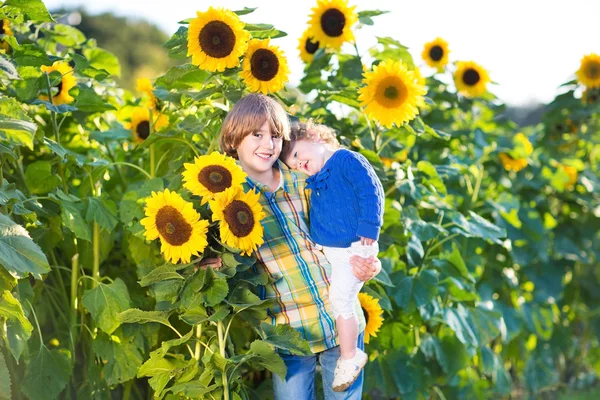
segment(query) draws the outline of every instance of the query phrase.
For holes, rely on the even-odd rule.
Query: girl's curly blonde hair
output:
[[[316,123],[311,119],[305,122],[296,122],[292,124],[289,136],[289,140],[284,139],[280,158],[284,159],[286,157],[296,141],[303,140],[307,140],[328,145],[331,149],[337,149],[341,147],[337,139],[335,131],[331,128],[325,125]]]

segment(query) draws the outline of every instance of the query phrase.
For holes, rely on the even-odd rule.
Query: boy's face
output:
[[[242,169],[251,176],[254,174],[260,174],[269,171],[281,153],[282,145],[282,138],[272,136],[269,123],[265,121],[258,130],[246,136],[241,142],[237,149],[237,153]]]
[[[313,175],[319,172],[322,168],[324,164],[324,158],[325,146],[320,143],[316,143],[309,140],[300,140],[295,142],[294,142],[288,154],[283,161],[289,167],[309,175]]]

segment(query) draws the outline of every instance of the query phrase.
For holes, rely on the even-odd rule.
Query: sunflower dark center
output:
[[[223,58],[229,56],[235,47],[235,42],[236,38],[235,34],[229,25],[221,21],[211,21],[202,28],[199,35],[199,41],[201,49],[208,55],[215,58]]]
[[[399,94],[398,89],[394,86],[388,86],[384,91],[384,96],[389,99],[392,100],[397,99]]]
[[[201,169],[197,176],[198,181],[212,193],[218,193],[222,192],[231,186],[232,182],[232,175],[227,169],[222,166],[218,165],[210,165]]]
[[[436,45],[431,48],[429,52],[430,58],[434,61],[440,61],[443,57],[444,53],[443,49],[439,46]]]
[[[161,235],[162,238],[172,246],[179,246],[187,242],[190,238],[192,234],[192,227],[178,210],[171,206],[164,206],[156,213],[155,222],[157,229]]]
[[[150,126],[149,121],[145,120],[146,121],[142,121],[137,125],[136,130],[137,135],[139,138],[144,140],[147,139],[150,133]]]
[[[5,30],[4,25],[0,20],[0,34],[5,34]]]
[[[236,237],[244,237],[250,234],[254,227],[254,217],[250,206],[245,202],[238,200],[234,200],[225,208],[224,213],[225,220],[228,224],[231,231]]]
[[[319,43],[318,41],[314,42],[309,39],[311,38],[307,38],[306,41],[305,45],[305,49],[309,54],[313,54],[317,51],[319,47]]]
[[[346,19],[343,13],[339,9],[332,8],[325,11],[321,17],[321,27],[324,32],[327,36],[334,37],[338,37],[342,35],[346,23]]]
[[[480,76],[479,72],[474,69],[470,68],[465,71],[463,75],[463,80],[466,85],[473,86],[477,84],[480,80]]]
[[[586,71],[586,75],[591,79],[596,79],[600,78],[600,64],[596,63],[590,63]]]
[[[274,52],[268,49],[262,49],[262,48],[255,51],[251,59],[251,71],[253,76],[257,79],[263,81],[270,81],[276,76],[279,70],[279,60]]]

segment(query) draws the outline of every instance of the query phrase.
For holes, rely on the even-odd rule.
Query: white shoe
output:
[[[357,347],[355,355],[352,359],[345,360],[340,357],[337,362],[336,368],[334,372],[334,379],[332,385],[332,389],[336,392],[341,392],[347,390],[357,378],[368,360],[368,355]]]

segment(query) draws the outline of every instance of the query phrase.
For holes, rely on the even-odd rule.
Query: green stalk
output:
[[[197,340],[195,348],[195,359],[200,360],[201,354],[201,340],[202,330],[202,326],[203,325],[199,324],[196,327],[196,336]]]
[[[226,355],[225,348],[226,341],[223,332],[223,325],[222,321],[218,321],[217,326],[217,331],[219,343],[219,348],[220,354],[224,359]],[[224,395],[224,400],[229,400],[229,396],[228,379],[225,370],[222,374],[223,391]]]
[[[93,259],[92,282],[92,288],[95,288],[100,280],[99,270],[100,264],[100,240],[99,227],[97,223],[98,222],[94,222],[93,227]]]
[[[73,362],[75,362],[76,358],[77,328],[78,304],[78,292],[79,270],[79,254],[80,253],[76,252],[73,256],[71,260],[71,288],[70,297],[71,319],[70,323],[71,327],[71,336],[72,346]],[[74,238],[75,251],[77,251],[77,240]]]

